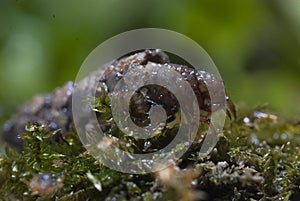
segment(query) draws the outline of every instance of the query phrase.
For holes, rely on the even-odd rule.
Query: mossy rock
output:
[[[0,200],[148,200],[258,200],[300,200],[300,152],[299,148],[300,140],[300,127],[299,122],[293,122],[277,120],[275,116],[256,108],[255,110],[245,113],[239,110],[240,114],[235,120],[226,121],[224,132],[220,135],[218,143],[211,153],[205,157],[200,157],[196,148],[190,151],[180,159],[178,163],[160,172],[142,175],[126,174],[112,170],[102,165],[85,151],[75,131],[71,134],[65,136],[58,132],[47,131],[46,127],[40,124],[28,125],[26,133],[20,135],[24,142],[24,150],[19,153],[6,146],[5,155],[1,156],[0,183]]]

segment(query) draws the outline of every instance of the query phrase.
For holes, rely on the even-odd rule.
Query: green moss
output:
[[[19,135],[24,141],[24,149],[20,154],[6,146],[5,155],[0,155],[0,200],[85,200],[143,200],[147,201],[158,200],[192,200],[196,197],[209,200],[300,200],[300,149],[300,125],[293,122],[283,122],[263,111],[264,117],[257,115],[258,109],[242,114],[235,120],[226,122],[224,130],[214,150],[207,157],[200,157],[198,153],[200,143],[196,143],[191,148],[176,165],[167,170],[172,176],[164,180],[159,173],[142,175],[123,174],[105,167],[98,162],[85,151],[75,131],[68,135],[63,135],[60,131],[50,132],[46,126],[38,124],[27,125],[27,133]],[[121,146],[123,141],[128,140],[132,144],[130,151],[137,152],[141,151],[142,143],[127,138],[110,122],[111,112],[108,108],[109,100],[102,97],[93,106],[98,113],[99,122],[110,124],[106,131],[118,138]],[[169,124],[169,131],[162,134],[164,140],[168,140],[170,132],[174,132]],[[195,170],[197,174],[190,171]]]

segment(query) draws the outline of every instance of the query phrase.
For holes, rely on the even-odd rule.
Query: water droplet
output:
[[[250,124],[250,118],[246,117],[243,119],[244,123],[248,124],[249,122]]]
[[[288,139],[287,138],[287,134],[283,133],[281,135],[281,139],[284,140]]]

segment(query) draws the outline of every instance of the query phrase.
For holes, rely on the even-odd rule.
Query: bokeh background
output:
[[[251,0],[222,1],[214,0],[190,1],[170,1],[112,0],[108,1],[92,0],[83,1],[71,0],[57,1],[33,0],[29,1],[21,0],[0,0],[0,115],[1,123],[23,103],[35,94],[52,91],[56,87],[69,80],[74,80],[77,72],[86,56],[97,46],[108,38],[125,31],[138,28],[153,27],[164,28],[176,31],[186,35],[197,42],[205,49],[215,62],[226,85],[227,91],[233,101],[238,105],[248,108],[267,103],[271,111],[284,118],[296,118],[300,116],[300,0],[275,0],[271,1]]]

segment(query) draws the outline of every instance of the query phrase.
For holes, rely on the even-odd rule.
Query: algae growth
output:
[[[201,144],[201,140],[197,141],[190,149],[177,163],[161,171],[150,174],[138,175],[121,173],[107,168],[97,161],[83,148],[75,130],[70,134],[65,136],[58,130],[54,132],[47,129],[47,125],[42,125],[38,123],[27,125],[26,132],[20,135],[24,142],[24,150],[19,153],[7,147],[0,160],[1,165],[0,174],[0,200],[69,200],[143,200],[147,201],[162,200],[179,200],[183,201],[200,200],[300,200],[300,122],[284,122],[260,107],[248,112],[239,111],[238,117],[234,120],[228,120],[216,146],[210,154],[205,157],[199,155],[198,148]],[[130,142],[130,146],[126,145],[122,148],[132,152],[145,152],[142,148],[143,143],[126,138],[113,125],[109,108],[109,100],[104,97],[100,97],[93,106],[101,124],[109,123],[105,130],[118,140],[121,149],[124,141]],[[147,150],[157,148],[154,141],[147,144]],[[168,141],[168,132],[158,135]],[[173,132],[170,127],[169,132]]]

